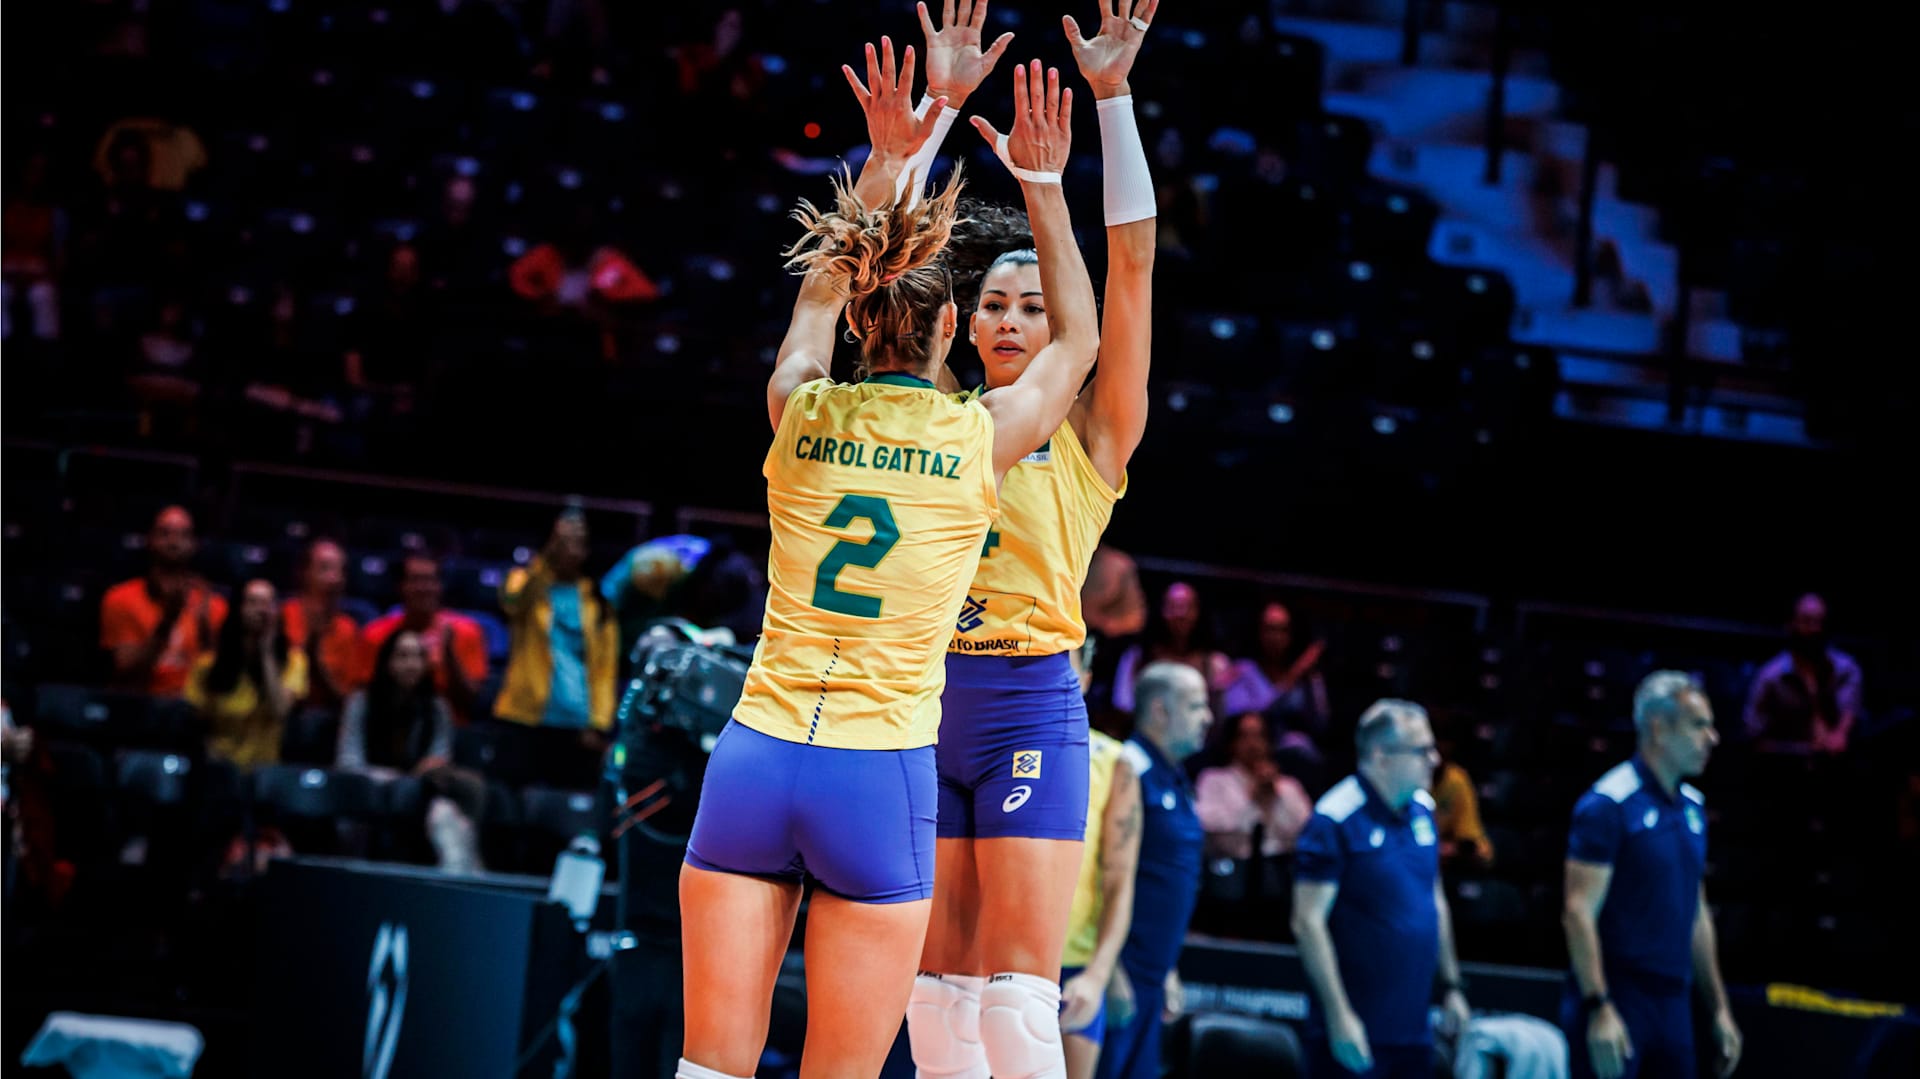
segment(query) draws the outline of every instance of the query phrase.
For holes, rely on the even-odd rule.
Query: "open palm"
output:
[[[1098,31],[1092,39],[1083,38],[1076,22],[1071,16],[1063,16],[1063,24],[1077,64],[1083,77],[1096,91],[1117,89],[1125,84],[1146,32],[1130,20],[1135,19],[1150,24],[1156,14],[1159,0],[1100,0],[1101,16]]]
[[[936,31],[924,1],[916,6],[925,38],[926,69],[928,92],[931,96],[946,96],[954,109],[984,81],[1015,36],[1010,32],[1002,34],[989,48],[982,50],[983,28],[988,6],[986,0],[945,0],[942,15],[942,27]]]

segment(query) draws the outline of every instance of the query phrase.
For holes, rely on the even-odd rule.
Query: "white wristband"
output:
[[[1105,223],[1111,227],[1157,216],[1157,199],[1129,94],[1101,100],[1096,105],[1102,144]]]
[[[958,110],[944,105],[929,137],[903,168],[895,183],[895,199],[898,203],[904,195],[903,208],[910,209],[918,202],[926,186],[932,165],[947,134],[960,114]],[[917,117],[923,117],[934,99],[924,96],[914,112]]]
[[[996,155],[1016,178],[1024,182],[1040,184],[1051,184],[1058,185],[1062,183],[1062,174],[1058,172],[1045,172],[1026,169],[1016,166],[1012,161],[1007,150],[1008,136],[1003,133],[998,136],[995,146]]]

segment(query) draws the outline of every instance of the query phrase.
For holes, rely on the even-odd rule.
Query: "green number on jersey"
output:
[[[838,590],[836,581],[841,571],[849,566],[870,569],[875,567],[888,555],[899,539],[899,531],[889,504],[884,498],[864,495],[846,495],[824,521],[827,528],[844,529],[857,519],[866,519],[872,523],[874,531],[870,539],[860,542],[842,540],[835,543],[818,567],[812,605],[820,609],[859,618],[879,618],[882,606],[881,597]]]

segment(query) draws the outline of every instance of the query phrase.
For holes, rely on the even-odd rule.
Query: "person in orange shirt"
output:
[[[411,553],[404,558],[400,590],[401,610],[376,620],[362,630],[356,686],[370,683],[377,654],[388,637],[403,628],[420,635],[426,646],[437,690],[449,701],[456,719],[463,724],[474,717],[476,688],[488,675],[488,652],[484,631],[471,619],[441,608],[443,585],[439,560],[431,554]]]
[[[147,540],[151,564],[147,575],[120,583],[107,591],[102,600],[100,646],[111,655],[113,685],[161,696],[180,696],[195,659],[214,644],[214,635],[226,617],[228,603],[190,567],[197,547],[193,518],[183,507],[169,505],[156,516]]]
[[[359,661],[359,628],[352,618],[339,608],[346,584],[346,554],[340,544],[328,539],[317,539],[309,546],[303,562],[300,593],[286,600],[282,607],[283,623],[289,647],[306,655],[309,674],[308,692],[304,703],[334,707],[361,684],[357,680]]]

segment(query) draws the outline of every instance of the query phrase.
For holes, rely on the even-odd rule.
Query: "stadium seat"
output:
[[[185,755],[155,750],[131,749],[120,752],[115,760],[116,784],[124,798],[142,807],[177,807],[189,800],[194,774],[193,762]]]
[[[77,685],[47,684],[37,688],[34,712],[35,725],[54,737],[82,740],[99,744],[117,744],[130,741],[133,734],[144,727],[152,706],[151,699],[144,695]]]
[[[1168,1079],[1211,1079],[1228,1076],[1259,1076],[1265,1079],[1295,1079],[1306,1074],[1300,1039],[1290,1026],[1269,1020],[1234,1014],[1202,1012],[1183,1016],[1167,1031],[1163,1057],[1168,1067]]]

